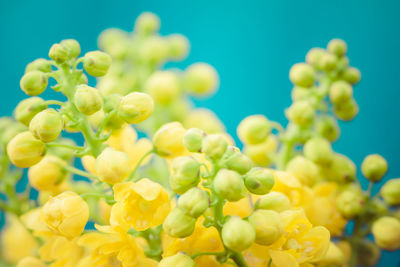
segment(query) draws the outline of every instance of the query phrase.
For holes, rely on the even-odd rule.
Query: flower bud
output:
[[[286,170],[288,171],[298,178],[302,184],[309,186],[310,186],[314,185],[318,178],[319,174],[319,170],[317,165],[313,162],[309,160],[304,157],[299,155],[294,158],[287,163]]]
[[[21,101],[17,106],[14,112],[14,116],[18,121],[27,126],[29,126],[29,124],[33,117],[38,113],[42,111],[47,108],[47,106],[45,102],[42,98],[38,97],[31,97]]]
[[[160,128],[156,132],[153,137],[153,142],[155,150],[157,154],[163,157],[174,157],[179,156],[185,153],[186,149],[183,145],[183,137],[186,132],[185,128],[178,122],[172,122],[165,124]]]
[[[201,152],[203,139],[206,135],[205,132],[200,129],[196,128],[192,128],[188,130],[187,130],[183,138],[183,144],[189,152]]]
[[[357,255],[358,261],[362,266],[371,267],[375,267],[378,262],[381,255],[380,249],[372,242],[370,241],[365,241],[360,243],[357,247]]]
[[[351,189],[344,191],[338,195],[336,202],[337,207],[340,213],[345,217],[350,219],[355,217],[361,214],[365,202],[361,192],[357,190],[352,190]]]
[[[355,180],[356,178],[356,165],[347,157],[343,155],[334,152],[331,162],[328,166],[323,166],[323,168],[321,168],[322,174],[329,180],[334,181],[340,184],[351,182]]]
[[[68,53],[68,57],[72,59],[77,58],[81,52],[81,49],[79,44],[76,40],[72,39],[68,39],[60,42],[61,46],[65,48],[66,49]]]
[[[361,169],[364,176],[368,179],[373,182],[376,182],[380,180],[386,174],[388,167],[387,161],[381,156],[377,154],[373,154],[366,157],[362,163]]]
[[[246,145],[244,148],[244,153],[256,164],[260,166],[267,166],[271,163],[271,159],[270,154],[276,151],[276,150],[278,146],[278,141],[275,135],[271,134],[270,134],[268,138],[263,142],[259,144],[251,145]]]
[[[180,34],[173,34],[166,37],[167,39],[169,50],[168,48],[169,52],[168,54],[171,59],[176,61],[183,60],[187,55],[188,54],[190,45],[188,39],[184,36]]]
[[[272,188],[274,184],[275,180],[274,175],[271,171],[260,167],[254,167],[244,176],[245,184],[246,187],[251,193],[259,195],[263,195],[268,193]]]
[[[213,111],[205,108],[197,108],[189,111],[183,119],[183,125],[187,128],[198,128],[209,134],[225,132],[225,128],[223,124]]]
[[[40,161],[44,156],[46,152],[45,144],[41,141],[35,138],[31,132],[27,131],[17,135],[8,143],[7,148],[7,152],[10,159],[12,163],[18,167],[23,168],[29,167],[34,165]]]
[[[100,180],[107,183],[111,184],[115,184],[121,182],[128,177],[131,171],[130,162],[129,156],[127,154],[108,147],[108,148],[104,149],[101,154],[97,157],[96,162],[96,172]]]
[[[357,104],[354,99],[350,99],[350,100],[342,102],[339,104],[335,104],[334,107],[334,114],[340,119],[346,121],[352,120],[357,114],[359,110],[359,108]]]
[[[102,107],[103,100],[97,89],[86,85],[78,85],[74,96],[74,103],[78,110],[82,113],[86,115],[91,115],[100,110]]]
[[[155,35],[153,35],[145,39],[142,45],[139,50],[139,55],[141,60],[147,64],[153,65],[155,66],[159,65],[165,61],[167,59],[168,55],[168,45],[167,41],[159,36]]]
[[[270,122],[268,120],[264,115],[253,115],[247,117],[241,121],[237,129],[237,133],[239,138],[243,143],[248,144],[257,144],[261,143],[266,140],[271,130]]]
[[[320,261],[318,261],[316,266],[321,267],[329,267],[340,266],[344,266],[344,265],[346,261],[345,260],[344,253],[332,242],[330,242],[328,249],[326,253],[322,258]]]
[[[35,70],[40,71],[44,73],[48,73],[52,71],[50,61],[47,60],[42,58],[39,58],[30,63],[26,66],[25,73]]]
[[[268,246],[275,242],[281,236],[283,232],[283,225],[280,219],[279,213],[275,211],[269,210],[264,210],[260,209],[255,211],[250,215],[249,219],[249,223],[254,227],[256,235],[255,242],[260,245]]]
[[[44,73],[40,71],[36,70],[35,70],[28,72],[24,75],[20,81],[20,86],[21,88],[27,95],[34,96],[38,95],[44,92],[48,84],[48,79]]]
[[[325,53],[322,58],[321,61],[321,65],[322,69],[328,72],[332,71],[337,68],[338,62],[338,58],[336,55],[329,53]]]
[[[310,125],[313,121],[314,120],[315,112],[314,108],[311,102],[304,100],[300,101],[297,101],[293,103],[287,111],[286,114],[288,118],[291,122],[295,123],[300,126],[306,126]]]
[[[199,175],[200,171],[200,163],[192,157],[188,156],[184,156],[182,157],[178,157],[173,159],[171,166],[171,174],[169,182],[173,191],[179,194],[181,194],[185,192],[189,189],[195,186],[199,183],[200,179]]]
[[[229,201],[234,202],[239,200],[246,196],[246,188],[244,184],[243,180],[239,173],[230,170],[224,169],[218,170],[218,172],[213,181],[215,191],[222,197]]]
[[[331,145],[326,139],[319,137],[314,137],[310,139],[309,139],[304,146],[304,154],[306,158],[318,164],[325,164],[329,163],[332,159],[333,153],[331,146]]]
[[[63,126],[63,121],[61,116],[58,112],[53,109],[47,109],[40,112],[34,116],[29,125],[30,130],[34,136],[44,142],[50,142],[55,140],[60,134],[62,130]]]
[[[250,158],[242,153],[240,151],[237,147],[231,146],[229,146],[223,158],[223,160],[225,167],[229,169],[237,172],[242,175],[246,173],[250,170],[252,166],[252,162]]]
[[[175,208],[171,210],[171,211],[165,219],[163,223],[163,230],[169,235],[173,237],[179,238],[183,238],[189,236],[193,233],[195,226],[196,219],[188,215],[183,211],[179,208]]]
[[[68,51],[65,47],[60,44],[54,44],[50,49],[49,53],[49,57],[58,63],[62,63],[66,61],[68,58]]]
[[[384,216],[375,221],[372,226],[372,233],[374,237],[376,244],[381,248],[385,250],[392,251],[396,250],[400,248],[400,221],[394,217]]]
[[[330,99],[333,103],[338,104],[350,100],[353,96],[353,90],[350,84],[344,81],[340,80],[336,81],[331,85],[329,93]]]
[[[50,198],[48,202],[44,205],[41,211],[44,220],[49,229],[55,233],[66,237],[70,239],[74,238],[80,235],[83,231],[86,224],[88,220],[89,214],[89,209],[88,205],[80,196],[73,192],[65,192],[60,194],[55,197]]]
[[[218,74],[214,68],[210,65],[206,63],[195,63],[188,67],[185,72],[184,77],[184,82],[187,89],[189,93],[199,96],[207,96],[215,92],[219,85],[219,79]]]
[[[66,164],[66,163],[56,157],[51,155],[47,155],[37,164],[29,168],[28,175],[29,181],[33,188],[40,191],[50,191],[64,180],[66,176],[66,172],[64,171],[62,166]]]
[[[284,194],[280,192],[270,192],[257,200],[254,207],[257,211],[257,209],[268,210],[273,210],[277,212],[281,212],[290,209],[291,206],[289,198]]]
[[[361,78],[361,74],[359,70],[357,68],[351,67],[347,67],[342,73],[341,78],[346,81],[350,83],[351,84],[355,84],[359,82]]]
[[[343,40],[339,39],[332,39],[328,44],[327,49],[330,53],[334,54],[339,57],[343,56],[346,54],[347,50],[347,46],[346,44]]]
[[[320,48],[313,48],[307,53],[306,58],[306,62],[311,65],[317,69],[321,69],[321,61],[324,54],[326,53],[324,49]]]
[[[176,74],[172,71],[157,71],[150,76],[144,85],[145,91],[149,93],[156,103],[163,105],[171,104],[170,103],[177,98],[180,92],[180,82]]]
[[[338,125],[336,120],[332,117],[328,116],[322,116],[316,123],[316,129],[319,134],[323,137],[331,142],[333,142],[337,140],[340,134],[340,129]]]
[[[212,135],[208,135],[204,138],[203,142],[202,151],[204,153],[213,160],[216,160],[221,158],[225,152],[228,146],[228,143],[222,134],[212,134]]]
[[[175,255],[163,258],[160,262],[159,261],[158,267],[195,267],[196,265],[192,258],[189,256],[183,253],[177,253]]]
[[[396,178],[398,179],[393,179],[386,182],[381,189],[381,194],[385,202],[390,205],[396,205],[400,204],[400,178]]]
[[[178,207],[188,215],[192,217],[196,218],[203,214],[209,206],[209,200],[208,196],[206,192],[196,187],[193,187],[180,196],[178,200]]]
[[[135,23],[135,31],[139,33],[139,34],[148,35],[154,33],[158,31],[160,27],[160,20],[158,16],[153,13],[149,12],[143,12],[137,19]]]
[[[83,63],[84,68],[88,74],[95,77],[99,77],[104,76],[107,72],[112,62],[112,60],[111,56],[103,52],[99,51],[93,51],[85,54],[84,58]]]
[[[312,91],[308,88],[300,87],[298,86],[294,86],[291,93],[292,100],[293,102],[305,100],[310,99],[310,96]]]
[[[47,266],[44,262],[37,258],[31,256],[27,256],[29,257],[26,257],[20,261],[19,261],[17,266],[15,267],[47,267]]]
[[[291,67],[289,76],[292,83],[299,86],[304,87],[309,87],[313,85],[314,84],[315,76],[315,72],[313,68],[309,64],[303,63],[298,63],[294,65]]]
[[[148,95],[144,93],[136,92],[132,92],[122,98],[119,104],[118,111],[118,115],[122,118],[129,123],[139,123],[147,119],[153,113],[154,107],[153,99]]]
[[[240,252],[250,247],[254,243],[256,236],[256,232],[252,225],[248,222],[243,220],[236,216],[231,218],[223,225],[221,236],[222,236],[222,240],[225,246],[232,250],[236,252]]]

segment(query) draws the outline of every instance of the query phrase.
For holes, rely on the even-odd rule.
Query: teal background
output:
[[[10,115],[17,103],[26,96],[19,88],[19,80],[27,63],[39,57],[47,57],[48,50],[52,44],[67,38],[76,38],[81,44],[83,52],[96,49],[97,36],[104,28],[115,27],[130,31],[137,15],[144,11],[151,11],[158,14],[162,21],[161,34],[181,33],[187,36],[192,44],[190,56],[177,66],[184,67],[195,61],[205,61],[215,66],[219,73],[221,82],[220,90],[211,98],[195,102],[199,105],[213,109],[224,122],[229,132],[234,135],[237,124],[247,115],[258,113],[264,114],[272,120],[286,123],[283,110],[291,104],[290,96],[291,86],[288,75],[291,65],[304,60],[306,52],[313,47],[324,47],[331,38],[342,38],[348,42],[350,63],[361,70],[363,80],[355,88],[355,97],[360,107],[360,114],[351,123],[341,123],[342,137],[334,146],[337,151],[351,157],[359,167],[365,156],[371,153],[380,153],[388,160],[390,168],[387,178],[400,177],[400,122],[399,93],[400,75],[400,1],[345,0],[329,1],[235,1],[231,0],[173,1],[152,0],[148,1],[87,1],[79,0],[57,1],[10,1],[0,0],[0,115]],[[400,266],[400,253],[384,253],[380,266]],[[47,92],[44,97],[55,97],[54,92]],[[374,191],[379,190],[379,186],[375,186]]]

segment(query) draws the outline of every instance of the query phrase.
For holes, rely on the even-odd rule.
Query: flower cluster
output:
[[[340,136],[336,119],[351,120],[359,110],[353,96],[353,87],[360,79],[360,71],[348,66],[347,47],[343,40],[333,39],[326,49],[314,48],[307,54],[306,63],[295,64],[290,71],[290,79],[293,83],[293,103],[286,111],[289,123],[286,129],[262,115],[248,116],[239,125],[236,133],[245,146],[239,149],[218,118],[210,110],[193,108],[189,98],[210,96],[219,86],[218,74],[213,67],[205,63],[195,63],[183,71],[164,68],[165,62],[183,60],[189,52],[189,41],[180,34],[165,36],[158,35],[160,19],[152,13],[144,13],[138,17],[132,33],[111,29],[104,31],[99,38],[99,51],[86,52],[82,57],[79,43],[71,38],[50,47],[49,59],[38,59],[28,65],[20,83],[21,89],[30,97],[20,102],[15,109],[14,118],[0,118],[0,191],[6,200],[0,200],[0,207],[6,214],[7,222],[1,233],[1,263],[26,267],[62,266],[97,267],[205,266],[306,267],[373,265],[379,260],[380,249],[395,250],[400,248],[400,217],[393,206],[400,204],[400,179],[390,179],[376,196],[371,195],[371,187],[385,175],[389,164],[378,154],[366,157],[361,167],[362,174],[371,182],[368,191],[363,191],[356,177],[356,166],[349,158],[333,151],[331,144]],[[45,100],[39,97],[50,85],[53,90],[61,93],[65,100]],[[23,177],[23,168],[27,168],[28,186],[16,192],[17,184]],[[66,136],[80,135],[84,142],[77,144]],[[87,75],[97,77],[97,86],[89,86]],[[344,231],[350,221],[355,225],[351,230]],[[371,232],[375,242],[366,239]]]

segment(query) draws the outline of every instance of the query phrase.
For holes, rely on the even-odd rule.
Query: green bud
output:
[[[60,44],[66,49],[68,53],[68,57],[72,59],[77,58],[81,52],[81,49],[79,44],[76,40],[72,39],[68,39],[67,40],[63,40]]]
[[[41,141],[35,138],[31,132],[27,131],[17,135],[8,143],[7,148],[7,153],[12,163],[16,166],[21,168],[25,168],[30,167],[36,164],[43,158],[46,153],[46,148],[45,144]]]
[[[178,157],[173,159],[171,166],[171,174],[169,182],[173,191],[179,194],[181,194],[185,192],[189,189],[196,186],[200,180],[199,174],[200,170],[200,163],[192,157],[188,156],[184,156],[182,157]]]
[[[283,225],[280,219],[279,213],[275,211],[269,210],[257,210],[251,214],[249,218],[249,223],[254,227],[256,234],[255,242],[260,245],[267,246],[273,244],[282,235],[283,231]]]
[[[384,186],[381,189],[381,194],[385,202],[390,205],[396,205],[400,204],[400,178],[396,178],[398,179],[392,179],[386,182]]]
[[[376,244],[381,248],[390,251],[396,250],[400,248],[400,221],[394,217],[384,216],[375,221],[372,226],[372,233],[374,237]]]
[[[177,61],[186,58],[187,55],[189,51],[189,43],[188,39],[184,36],[180,34],[174,34],[167,36],[167,40],[169,49],[169,58],[170,58]]]
[[[112,60],[111,56],[103,52],[99,51],[93,51],[85,54],[84,58],[83,63],[84,68],[88,74],[95,77],[99,77],[104,76],[107,72],[112,62]]]
[[[266,140],[271,131],[270,121],[263,115],[253,115],[247,117],[241,121],[237,129],[237,133],[239,138],[243,143],[248,144],[256,144],[261,143]]]
[[[388,167],[387,161],[381,156],[377,154],[373,154],[366,157],[363,162],[361,168],[363,175],[368,179],[373,182],[376,182],[380,180],[386,174]]]
[[[41,111],[42,111],[47,108],[47,106],[45,102],[42,98],[38,97],[31,97],[21,101],[17,106],[14,112],[14,116],[18,121],[27,126],[28,126],[30,122],[35,115]]]
[[[97,89],[86,85],[78,85],[74,96],[74,103],[77,109],[82,113],[86,115],[91,115],[96,112],[100,110],[102,107],[103,100]]]
[[[298,86],[294,86],[294,87],[292,90],[291,96],[293,101],[293,102],[305,100],[309,99],[311,90],[309,89],[311,88],[306,88]]]
[[[139,52],[140,59],[148,64],[154,65],[158,65],[165,61],[167,59],[168,53],[168,45],[165,39],[160,37],[161,36],[151,36],[147,38],[146,38],[143,43],[140,47]]]
[[[306,158],[318,164],[323,164],[321,165],[327,164],[332,161],[333,152],[331,146],[331,144],[326,139],[319,137],[313,137],[306,142],[303,149],[304,150],[304,154]]]
[[[193,187],[180,196],[178,200],[178,204],[177,206],[188,215],[192,216],[192,217],[196,218],[203,214],[209,206],[209,200],[208,196],[206,192],[196,187]]]
[[[217,71],[210,65],[206,63],[195,63],[188,67],[185,72],[184,77],[184,82],[187,89],[189,93],[199,96],[208,96],[216,91],[219,85],[219,79]]]
[[[340,134],[340,129],[338,125],[336,120],[333,117],[329,116],[322,116],[317,120],[316,125],[316,129],[319,134],[331,142],[333,142],[337,140]]]
[[[339,39],[332,39],[328,44],[327,49],[330,53],[334,54],[339,57],[343,56],[346,54],[347,50],[347,46],[346,44],[343,40]]]
[[[246,196],[247,192],[242,178],[240,174],[234,171],[229,170],[225,169],[220,169],[214,179],[213,183],[215,191],[222,197],[229,201],[234,202],[239,200]]]
[[[202,152],[213,160],[216,160],[221,158],[225,152],[228,146],[228,144],[225,138],[220,134],[211,134],[213,135],[208,135],[204,138],[202,146]]]
[[[299,86],[304,87],[309,87],[313,85],[314,84],[315,76],[315,72],[312,66],[308,64],[304,63],[298,63],[294,65],[291,67],[289,76],[292,83]]]
[[[222,236],[222,240],[225,246],[234,251],[240,252],[250,247],[254,242],[256,237],[256,233],[254,228],[249,222],[245,221],[240,218],[236,216],[231,218],[223,225],[221,236]]]
[[[189,236],[193,233],[195,226],[196,219],[188,215],[183,211],[179,208],[175,208],[171,210],[171,211],[165,219],[163,223],[163,230],[169,235],[173,237],[179,238],[183,238]]]
[[[169,105],[173,101],[177,99],[180,93],[180,81],[177,74],[173,71],[156,71],[148,78],[144,86],[145,92],[149,93],[153,98],[156,103],[163,105]]]
[[[128,36],[126,32],[122,30],[114,28],[111,28],[104,30],[100,35],[98,39],[98,44],[101,49],[113,57],[113,58],[120,59],[124,58],[126,55],[128,48],[127,41],[128,43]]]
[[[18,134],[27,130],[25,126],[21,124],[16,122],[10,118],[6,117],[2,117],[1,119],[0,117],[0,145],[3,146],[8,144],[8,142]]]
[[[202,147],[203,139],[206,135],[205,132],[200,129],[196,128],[195,128],[188,129],[183,138],[183,144],[189,152],[201,152]]]
[[[118,109],[119,106],[122,98],[122,95],[118,94],[111,94],[104,99],[104,103],[103,108],[104,112],[109,113],[117,109]]]
[[[344,71],[349,65],[349,61],[348,57],[344,56],[339,58],[338,59],[337,66],[337,70],[340,72]]]
[[[145,120],[150,117],[153,112],[154,108],[154,103],[152,98],[148,94],[137,92],[132,92],[122,98],[118,108],[118,115],[128,123],[139,123]]]
[[[323,168],[321,168],[322,174],[329,180],[334,181],[341,184],[351,182],[355,180],[356,178],[356,166],[349,158],[344,155],[339,154],[334,152],[331,162],[328,166],[323,166]]]
[[[25,70],[25,73],[35,70],[36,70],[40,71],[44,73],[48,73],[52,71],[50,61],[47,60],[42,58],[39,58],[28,64]]]
[[[66,61],[68,58],[69,51],[63,46],[60,44],[54,44],[50,49],[49,53],[49,57],[58,63],[62,63]]]
[[[160,267],[194,267],[196,266],[195,263],[191,257],[183,253],[177,253],[175,255],[163,258],[158,264],[157,266]]]
[[[287,109],[286,115],[291,122],[295,123],[300,126],[306,126],[310,125],[313,121],[314,120],[315,112],[314,108],[311,102],[304,100],[300,101],[297,101],[293,103],[289,109]]]
[[[328,72],[332,71],[337,68],[338,63],[338,59],[336,55],[329,53],[325,53],[322,58],[321,61],[321,65],[322,69]]]
[[[351,67],[347,67],[343,72],[341,78],[346,81],[350,83],[351,84],[355,84],[359,82],[361,78],[361,74],[359,70],[357,68]]]
[[[245,184],[246,188],[253,194],[262,195],[266,194],[271,190],[274,185],[275,181],[274,175],[271,171],[264,168],[258,167],[254,167],[244,176]]]
[[[34,96],[38,95],[44,92],[48,84],[48,79],[44,73],[40,71],[36,70],[35,70],[28,72],[24,75],[20,81],[20,86],[21,88],[27,95]]]
[[[352,120],[357,114],[359,110],[359,108],[357,104],[354,99],[350,99],[350,100],[342,102],[339,104],[335,104],[334,107],[334,114],[340,119],[346,121]]]
[[[286,167],[287,172],[288,171],[298,178],[302,184],[309,186],[310,186],[314,185],[318,178],[319,174],[319,170],[317,165],[313,162],[300,155],[298,155],[289,161]]]
[[[143,12],[137,19],[135,23],[135,31],[141,34],[148,35],[154,33],[158,31],[160,27],[160,20],[158,16],[153,13],[149,12]]]
[[[330,99],[333,103],[338,104],[342,102],[349,101],[353,96],[353,90],[350,84],[345,81],[344,81],[338,80],[340,81],[336,81],[331,85],[329,93]]]
[[[380,249],[374,243],[370,241],[364,240],[362,243],[361,241],[357,247],[357,255],[358,261],[362,266],[369,267],[375,267],[380,258],[381,254]]]
[[[284,194],[280,192],[271,192],[266,195],[258,199],[255,204],[254,208],[257,210],[257,209],[268,210],[273,210],[277,212],[281,212],[290,209],[291,206],[289,198]]]
[[[29,125],[30,130],[34,136],[44,142],[50,142],[55,140],[60,134],[62,130],[63,126],[63,121],[61,116],[58,112],[53,109],[47,109],[40,112],[34,116]]]
[[[233,146],[229,146],[223,158],[223,160],[225,167],[231,170],[233,170],[239,173],[240,174],[244,174],[248,172],[251,168],[253,164],[251,159],[247,156],[240,152],[238,148]]]
[[[317,69],[321,69],[321,61],[324,54],[326,53],[324,49],[320,48],[313,48],[307,53],[306,58],[306,62],[311,65]]]
[[[362,195],[362,193],[357,190],[351,190],[348,189],[339,194],[336,201],[336,204],[339,211],[345,218],[349,218],[349,219],[353,218],[357,216],[362,212],[365,202],[364,198]]]

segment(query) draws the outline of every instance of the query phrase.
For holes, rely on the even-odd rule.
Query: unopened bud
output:
[[[84,68],[88,74],[95,77],[99,77],[104,76],[107,72],[112,62],[112,60],[111,56],[103,52],[99,51],[93,51],[85,54],[83,64]]]
[[[29,168],[28,175],[29,181],[33,188],[37,190],[51,190],[63,181],[66,175],[66,173],[61,166],[66,163],[54,156],[48,155],[43,158],[39,163]]]
[[[144,85],[146,92],[148,92],[157,103],[164,105],[170,104],[174,100],[177,98],[180,92],[180,82],[177,76],[177,74],[172,71],[157,71],[151,75]]]
[[[203,139],[206,135],[205,132],[200,129],[196,128],[192,128],[188,130],[187,130],[183,138],[183,144],[189,152],[201,152]]]
[[[206,63],[195,63],[188,67],[185,72],[184,77],[185,86],[189,92],[195,95],[202,96],[207,96],[215,92],[219,85],[219,79],[217,71],[210,65]]]
[[[68,51],[65,47],[60,44],[54,44],[50,49],[49,53],[49,57],[58,63],[62,63],[66,61],[68,58]]]
[[[296,124],[300,126],[306,126],[310,125],[313,121],[314,120],[315,112],[314,108],[311,102],[304,100],[302,101],[297,101],[293,103],[286,113],[289,120]]]
[[[97,89],[86,85],[79,85],[76,90],[74,97],[74,103],[78,110],[82,113],[86,115],[91,115],[100,110],[102,107],[103,100]]]
[[[306,58],[306,62],[308,63],[317,69],[321,69],[321,61],[324,54],[326,53],[324,49],[320,48],[313,48],[307,53]]]
[[[290,71],[289,77],[293,84],[303,87],[309,87],[313,85],[314,84],[315,76],[315,72],[312,66],[308,64],[304,63],[298,63],[294,65],[293,65]]]
[[[396,250],[400,248],[400,221],[393,217],[384,216],[375,221],[372,226],[372,233],[374,237],[376,244],[381,248],[390,251]]]
[[[400,178],[396,178],[398,179],[392,179],[386,182],[384,186],[381,189],[381,194],[385,202],[390,205],[396,205],[400,204]]]
[[[164,125],[156,131],[153,137],[153,142],[155,150],[157,154],[163,157],[176,157],[181,155],[185,153],[186,149],[183,144],[183,136],[185,135],[186,131],[182,124],[178,122],[171,122]]]
[[[225,169],[221,169],[215,177],[213,182],[215,191],[222,197],[229,201],[234,202],[239,200],[246,196],[246,188],[244,184],[243,179],[240,174],[234,171],[229,170]]]
[[[261,143],[266,140],[271,131],[270,123],[267,118],[263,115],[253,115],[247,117],[241,121],[237,129],[237,133],[239,138],[243,143],[248,144],[257,144]]]
[[[169,57],[174,60],[181,60],[185,58],[186,58],[187,54],[188,54],[190,45],[189,42],[186,37],[180,34],[173,34],[168,36],[167,35],[167,39],[169,50]]]
[[[271,192],[265,195],[260,198],[259,198],[255,204],[255,209],[272,210],[279,212],[281,212],[287,210],[291,207],[289,198],[284,194],[280,192]]]
[[[366,157],[363,162],[361,168],[363,175],[368,179],[373,182],[376,182],[380,180],[386,174],[388,167],[387,161],[381,156],[377,154],[373,154]]]
[[[228,143],[223,135],[219,134],[211,134],[213,135],[208,135],[204,138],[202,146],[202,152],[209,157],[214,160],[220,159],[223,155],[228,147]]]
[[[334,54],[339,57],[340,57],[346,54],[347,50],[347,46],[345,42],[343,40],[339,39],[332,39],[328,44],[327,49],[330,53]]]
[[[287,163],[286,170],[288,171],[298,178],[302,184],[310,186],[314,185],[317,180],[319,173],[318,166],[313,162],[309,160],[304,157],[299,155],[294,158]]]
[[[160,20],[158,16],[153,13],[149,12],[143,12],[137,19],[135,23],[135,31],[136,31],[141,34],[148,35],[154,33],[158,31],[160,27]]]
[[[256,234],[255,242],[260,245],[266,246],[270,245],[276,241],[282,235],[283,231],[283,226],[279,215],[276,211],[268,210],[260,210],[262,209],[254,211],[249,218],[249,223],[254,227]]]
[[[188,156],[184,156],[182,157],[178,157],[173,159],[171,166],[171,174],[169,182],[173,191],[179,194],[181,194],[185,192],[189,189],[196,186],[199,183],[200,179],[199,175],[200,171],[200,163],[192,157]]]
[[[35,138],[31,132],[27,131],[17,135],[8,143],[7,148],[7,152],[10,159],[12,163],[18,167],[23,168],[29,167],[34,165],[40,161],[44,156],[46,152],[45,144],[41,141]]]
[[[209,206],[209,200],[208,196],[206,192],[196,187],[194,187],[185,192],[184,194],[179,197],[178,202],[178,207],[187,214],[195,218],[196,218],[203,214]]]
[[[61,45],[66,49],[68,53],[68,57],[72,59],[77,58],[81,52],[81,49],[79,44],[76,40],[72,39],[68,39],[60,42]]]
[[[20,81],[20,86],[21,88],[27,95],[34,96],[38,95],[44,92],[48,84],[48,79],[44,73],[40,71],[36,70],[35,70],[28,72],[24,75]]]
[[[359,70],[357,68],[351,67],[347,67],[343,72],[341,78],[346,81],[350,83],[351,84],[355,84],[359,82],[361,78],[361,74]]]
[[[47,106],[45,102],[42,98],[38,97],[31,97],[21,101],[17,106],[14,112],[14,115],[17,120],[23,124],[27,126],[29,126],[29,124],[33,117],[38,113],[42,111],[47,108]]]
[[[40,112],[34,116],[29,125],[29,128],[35,137],[45,142],[50,142],[55,140],[60,134],[63,128],[63,121],[61,116],[58,112],[53,109],[47,109]]]
[[[333,152],[331,146],[331,144],[326,139],[318,137],[314,137],[310,139],[309,139],[304,146],[304,154],[306,158],[318,164],[325,164],[329,163],[332,159]]]
[[[254,194],[261,195],[267,194],[272,188],[275,182],[274,174],[269,170],[259,167],[255,167],[250,170],[244,177],[245,183],[246,188],[252,193]]]
[[[195,267],[196,265],[192,258],[189,256],[183,253],[177,253],[175,255],[163,258],[158,264],[158,267]]]
[[[195,226],[196,219],[189,215],[188,215],[183,211],[179,208],[175,208],[171,210],[171,211],[165,219],[163,223],[163,230],[169,235],[173,237],[179,238],[183,238],[189,236],[193,233]]]
[[[239,173],[240,174],[244,174],[248,172],[250,170],[252,166],[252,162],[250,158],[242,153],[240,151],[237,147],[231,146],[229,146],[226,151],[222,161],[224,162],[225,167],[231,170],[233,170]]]
[[[322,116],[316,123],[316,129],[321,136],[325,138],[331,142],[334,142],[339,137],[340,133],[340,129],[338,125],[336,120],[333,117],[329,116]]]
[[[42,58],[39,58],[30,63],[26,66],[25,73],[35,70],[40,71],[44,73],[48,73],[52,71],[50,61],[47,60]]]
[[[322,58],[321,61],[321,65],[322,69],[328,72],[332,71],[337,68],[338,62],[338,57],[335,55],[331,53],[325,53]]]
[[[152,99],[148,94],[138,92],[134,92],[127,95],[122,98],[119,104],[118,113],[119,116],[129,123],[139,123],[147,119],[153,112],[154,108],[154,104]]]
[[[222,236],[222,240],[225,246],[234,251],[240,252],[250,247],[254,242],[256,237],[256,233],[254,228],[249,222],[245,221],[240,218],[235,216],[230,218],[223,226],[221,236]]]
[[[338,104],[343,103],[341,102],[349,101],[353,96],[353,90],[351,85],[345,81],[339,80],[340,81],[336,81],[331,85],[329,93],[330,99],[333,103]]]
[[[364,205],[365,200],[364,199],[361,192],[358,192],[358,190],[346,190],[341,193],[337,198],[336,204],[339,211],[344,217],[349,218],[353,218],[357,216],[362,212]]]
[[[105,148],[102,152],[96,159],[96,173],[101,181],[111,184],[115,184],[121,182],[129,176],[131,170],[129,157],[126,153],[118,151],[114,149],[110,148]]]
[[[381,254],[380,249],[373,242],[369,241],[365,241],[360,243],[357,247],[357,255],[358,261],[362,266],[371,267],[375,267],[378,262],[380,258]]]

